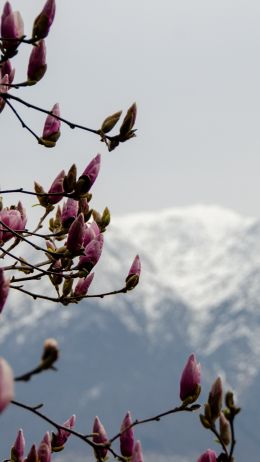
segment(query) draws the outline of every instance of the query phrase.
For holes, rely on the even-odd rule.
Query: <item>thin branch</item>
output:
[[[20,116],[16,110],[12,105],[8,99],[4,98],[5,101],[7,105],[8,105],[15,115],[20,122],[22,126],[22,128],[24,128],[27,130],[35,137],[39,144],[42,144],[42,142],[40,138],[23,120]]]
[[[28,382],[31,378],[32,376],[40,373],[44,371],[49,370],[57,371],[57,370],[54,366],[50,367],[48,367],[48,369],[42,367],[42,365],[40,365],[38,366],[32,370],[26,373],[21,375],[14,378],[15,381],[21,381]]]

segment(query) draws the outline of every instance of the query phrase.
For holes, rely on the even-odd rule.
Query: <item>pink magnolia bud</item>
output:
[[[32,85],[36,83],[41,80],[45,73],[47,69],[46,58],[46,48],[44,40],[41,40],[38,44],[34,46],[32,50],[30,55],[27,73],[28,81],[29,84]]]
[[[45,442],[49,447],[51,450],[51,440],[50,433],[47,431],[44,435],[42,442]]]
[[[14,231],[19,232],[24,231],[27,220],[25,210],[20,201],[16,208],[10,208],[12,209],[6,208],[0,211],[0,220],[6,225]],[[14,237],[11,231],[9,231],[3,226],[5,225],[0,225],[0,239],[3,243]]]
[[[139,256],[137,255],[134,260],[131,266],[127,277],[125,281],[126,282],[126,286],[128,290],[131,290],[138,284],[140,276],[141,270],[141,264]]]
[[[32,34],[32,38],[38,40],[43,39],[48,36],[49,31],[54,19],[55,15],[56,6],[55,4],[55,0],[47,0],[41,12],[36,18],[34,22]]]
[[[12,8],[9,2],[6,2],[3,11],[1,19],[1,35],[3,39],[21,39],[24,35],[24,27],[23,20],[21,16],[20,12],[17,11],[13,12]],[[3,47],[8,50],[11,51],[15,50],[19,44],[19,40],[3,40]]]
[[[228,445],[231,441],[231,430],[229,421],[227,419],[223,413],[221,411],[219,420],[220,434],[221,438],[225,445]]]
[[[21,428],[18,432],[17,437],[11,450],[11,460],[17,462],[23,462],[24,458],[25,444],[25,440],[24,436],[23,431]]]
[[[60,194],[54,195],[49,195],[48,198],[48,203],[51,204],[55,204],[59,202],[63,197],[63,191],[64,193],[63,185],[63,181],[65,176],[65,172],[66,171],[62,170],[55,179],[50,188],[48,192],[49,193],[62,193],[59,195]]]
[[[74,296],[77,297],[82,297],[86,295],[94,277],[94,273],[90,273],[86,278],[80,278],[77,283],[74,290]]]
[[[213,384],[210,391],[208,399],[208,402],[210,409],[211,420],[214,421],[219,417],[222,407],[223,390],[222,386],[222,382],[220,377],[218,377]]]
[[[132,458],[132,462],[143,462],[144,460],[142,451],[141,442],[138,440],[137,440],[134,447],[134,450]]]
[[[24,462],[39,462],[37,453],[37,449],[35,444],[34,443],[30,450],[27,457]]]
[[[57,433],[56,434],[52,433],[52,451],[56,452],[61,450],[71,434],[70,432],[62,429],[59,429]],[[72,415],[69,419],[64,422],[62,426],[67,428],[71,430],[74,428],[75,424],[76,416]]]
[[[77,216],[79,207],[78,201],[77,201],[73,199],[69,198],[63,205],[61,216],[61,220],[63,227],[67,228],[74,221]]]
[[[1,412],[7,407],[14,396],[14,382],[13,373],[11,368],[4,358],[0,358],[0,412]]]
[[[96,180],[97,177],[100,169],[101,159],[101,157],[99,153],[88,165],[80,177],[75,187],[76,192],[81,194],[85,194],[89,191]]]
[[[59,105],[57,102],[53,107],[51,111],[53,115],[49,114],[46,119],[43,131],[42,138],[42,139],[44,146],[49,147],[54,147],[56,143],[60,136],[60,129],[61,121],[55,117],[54,116],[60,117],[60,112]]]
[[[84,235],[83,246],[85,247],[94,239],[100,234],[100,230],[96,222],[94,221],[87,227],[85,227],[85,231]]]
[[[198,462],[217,462],[217,456],[215,452],[210,449],[209,448],[206,452],[201,455],[197,461]]]
[[[5,74],[0,80],[0,96],[2,92],[3,93],[7,93],[9,89],[9,85],[8,87],[9,82],[9,78],[8,74]],[[2,112],[4,108],[6,103],[4,99],[0,97],[0,113]]]
[[[50,462],[51,460],[51,449],[49,445],[46,442],[42,441],[38,449],[38,462]]]
[[[128,411],[122,423],[120,430],[121,435],[120,436],[120,448],[122,456],[127,458],[132,457],[134,448],[134,432],[132,426],[131,428],[132,422],[131,415],[129,411]]]
[[[67,249],[73,254],[78,254],[82,247],[84,236],[84,230],[85,228],[84,217],[82,213],[78,215],[78,216],[71,225],[68,232],[68,236],[66,246],[67,244]]]
[[[8,82],[10,85],[13,81],[15,73],[15,69],[13,68],[12,67],[11,62],[9,59],[2,64],[1,71],[1,76],[3,77],[6,75],[8,75]]]
[[[8,295],[9,289],[9,280],[6,280],[4,277],[4,271],[1,267],[0,270],[0,314],[2,311],[4,306]]]
[[[95,266],[99,259],[101,255],[103,246],[104,239],[102,234],[99,234],[96,238],[91,241],[85,248],[85,250],[84,255],[80,257],[78,265],[78,269],[82,269],[87,271],[90,272],[94,266]]]
[[[197,363],[195,355],[191,354],[183,370],[180,382],[180,398],[183,402],[188,399],[190,403],[194,402],[198,398],[200,391],[200,380],[201,370],[200,365],[201,364]]]
[[[103,444],[108,443],[109,440],[106,432],[104,427],[100,421],[98,417],[95,417],[93,428],[93,434],[94,434],[93,438],[93,442],[99,444]],[[95,452],[97,459],[105,459],[105,458],[107,454],[107,449],[105,448],[101,448],[99,449],[95,449]]]

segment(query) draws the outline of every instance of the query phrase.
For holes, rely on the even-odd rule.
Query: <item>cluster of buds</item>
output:
[[[26,212],[20,200],[17,205],[18,206],[14,206],[3,208],[0,212],[0,244],[2,245],[6,242],[15,237],[12,231],[19,233],[24,231],[26,226],[27,220]]]
[[[26,446],[24,434],[22,429],[18,430],[17,436],[11,449],[10,461],[15,462],[51,462],[52,457],[52,453],[57,452],[63,450],[64,446],[68,439],[71,434],[69,430],[73,430],[75,423],[76,417],[74,415],[64,422],[58,430],[57,433],[53,433],[51,437],[49,432],[46,432],[43,438],[38,446],[35,444],[32,445],[26,457],[25,456],[25,450]]]

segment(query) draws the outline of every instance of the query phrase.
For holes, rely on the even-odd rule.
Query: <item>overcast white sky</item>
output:
[[[1,115],[2,187],[30,186],[35,178],[47,188],[58,172],[76,162],[80,172],[98,151],[102,154],[102,171],[94,189],[94,205],[100,209],[107,205],[113,214],[136,211],[157,210],[161,208],[199,203],[212,203],[222,205],[248,215],[260,216],[260,128],[260,61],[259,57],[260,39],[260,2],[255,0],[121,0],[69,1],[57,0],[57,13],[52,31],[47,39],[47,59],[49,68],[46,76],[36,87],[19,91],[19,96],[50,109],[57,100],[65,117],[96,129],[106,116],[120,109],[125,110],[135,100],[138,105],[138,137],[109,153],[94,135],[63,127],[57,148],[48,150],[38,145],[6,109]],[[17,0],[10,3],[23,14],[28,36],[31,31],[31,23],[45,2],[41,0]],[[25,47],[23,53],[13,61],[17,68],[17,80],[21,81],[26,72],[29,48]],[[25,119],[41,135],[44,118],[29,110],[22,110]]]

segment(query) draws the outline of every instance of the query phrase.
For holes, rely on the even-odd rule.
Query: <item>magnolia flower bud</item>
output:
[[[67,244],[67,248],[73,255],[77,255],[80,251],[82,247],[84,236],[85,226],[83,214],[81,212],[71,225],[68,232],[68,236],[66,246]]]
[[[180,385],[180,399],[189,403],[196,401],[200,393],[200,380],[201,370],[200,365],[201,364],[197,363],[195,355],[191,354],[185,366],[181,376]]]
[[[24,35],[24,27],[23,20],[21,16],[20,12],[17,11],[13,12],[12,8],[9,2],[6,2],[3,11],[1,19],[1,35],[3,39],[19,39],[17,40],[3,40],[3,48],[5,49],[12,55],[18,46],[20,42],[19,41]]]
[[[51,460],[51,449],[47,443],[43,441],[40,445],[38,449],[38,461],[41,462],[50,462]]]
[[[54,363],[55,362],[56,362],[59,356],[59,350],[58,343],[55,339],[51,338],[47,338],[44,343],[44,347],[41,359],[41,368],[44,369],[48,369],[52,367]]]
[[[12,369],[4,358],[0,358],[0,412],[1,412],[7,407],[14,396],[14,381]]]
[[[73,199],[69,198],[63,205],[61,216],[61,221],[64,228],[68,228],[73,222],[77,216],[79,207],[78,201],[77,201]]]
[[[24,436],[23,431],[21,428],[18,432],[16,439],[12,448],[11,449],[11,461],[14,462],[23,462],[24,458],[25,444],[25,440]]]
[[[93,438],[93,442],[99,444],[103,444],[108,443],[109,440],[106,432],[104,427],[97,416],[96,416],[94,421],[93,428],[93,434],[94,434]],[[107,454],[107,449],[105,448],[96,448],[94,449],[97,460],[104,459],[106,459],[105,458]]]
[[[37,453],[37,449],[35,444],[34,443],[30,450],[27,457],[24,462],[39,462],[38,456]]]
[[[82,174],[79,178],[78,181],[75,186],[75,190],[77,194],[82,195],[86,194],[90,189],[96,180],[97,177],[100,169],[101,157],[99,153],[88,165]]]
[[[127,290],[131,290],[138,284],[140,276],[141,270],[141,264],[140,260],[139,255],[137,255],[134,260],[131,266],[127,277],[125,281]]]
[[[7,93],[9,88],[8,86],[9,82],[9,78],[8,74],[5,74],[0,80],[0,96],[2,92],[3,93]],[[0,97],[0,113],[2,112],[4,108],[6,103],[4,99]]]
[[[65,175],[65,171],[63,170],[62,170],[55,179],[50,188],[48,192],[50,194],[48,197],[48,204],[55,204],[59,202],[63,197],[63,191],[64,193],[63,186],[63,180]],[[56,193],[60,193],[61,194],[56,194]],[[55,195],[52,194],[55,193]]]
[[[122,423],[120,430],[120,448],[122,456],[128,458],[132,457],[134,448],[134,432],[132,426],[131,428],[132,422],[131,415],[129,411],[128,411]]]
[[[81,269],[90,272],[94,266],[95,266],[98,261],[100,257],[102,252],[103,244],[104,239],[102,234],[100,234],[88,244],[85,249],[84,255],[80,257],[78,265],[78,269],[81,270]]]
[[[142,450],[141,442],[138,440],[137,440],[134,447],[134,450],[132,458],[132,462],[143,462],[144,460]]]
[[[122,111],[119,111],[107,117],[103,122],[101,128],[101,132],[103,133],[107,133],[111,131],[117,123],[120,118]]]
[[[222,411],[220,414],[219,422],[220,434],[221,438],[225,445],[229,445],[231,440],[231,433],[230,424],[223,413]]]
[[[70,432],[60,428],[56,434],[52,433],[52,439],[51,443],[53,452],[58,452],[63,449],[64,445],[67,441],[69,437],[71,434]],[[74,428],[75,424],[76,417],[77,416],[73,415],[71,417],[62,424],[62,426],[72,430]]]
[[[83,242],[83,246],[85,247],[94,239],[100,234],[100,231],[99,227],[95,221],[94,221],[87,227],[85,227],[84,238]]]
[[[41,140],[43,145],[46,147],[53,147],[57,144],[56,143],[60,136],[60,129],[61,121],[57,118],[53,116],[61,117],[60,116],[60,112],[59,105],[57,102],[53,107],[51,111],[53,115],[49,114],[46,119],[45,123]]]
[[[136,120],[137,108],[136,103],[134,103],[128,110],[126,115],[120,128],[120,141],[125,141],[130,138],[134,136],[134,130],[132,130]]]
[[[218,377],[213,384],[210,391],[208,398],[208,404],[210,409],[211,421],[214,422],[220,415],[220,414],[222,407],[222,394],[223,396],[222,382],[220,377]]]
[[[217,462],[217,456],[215,452],[210,449],[209,448],[206,452],[201,455],[197,461],[198,462]]]
[[[0,313],[1,313],[5,304],[9,291],[9,280],[6,280],[4,277],[4,271],[1,267],[0,269]]]
[[[32,38],[38,40],[43,39],[48,36],[49,31],[54,19],[55,15],[56,6],[55,4],[55,0],[47,0],[41,12],[36,18],[33,25]]]
[[[6,75],[8,75],[8,83],[11,84],[12,84],[14,77],[15,73],[15,69],[13,68],[12,67],[11,62],[12,61],[8,60],[3,63],[1,69],[0,68],[1,74],[2,78],[3,77]]]
[[[76,297],[82,297],[86,295],[94,277],[94,273],[90,273],[86,278],[80,278],[77,283],[75,287],[73,295]]]
[[[33,47],[29,60],[28,68],[27,72],[28,82],[31,85],[33,85],[40,81],[44,75],[47,69],[46,58],[46,48],[44,40],[41,40],[38,44]]]

